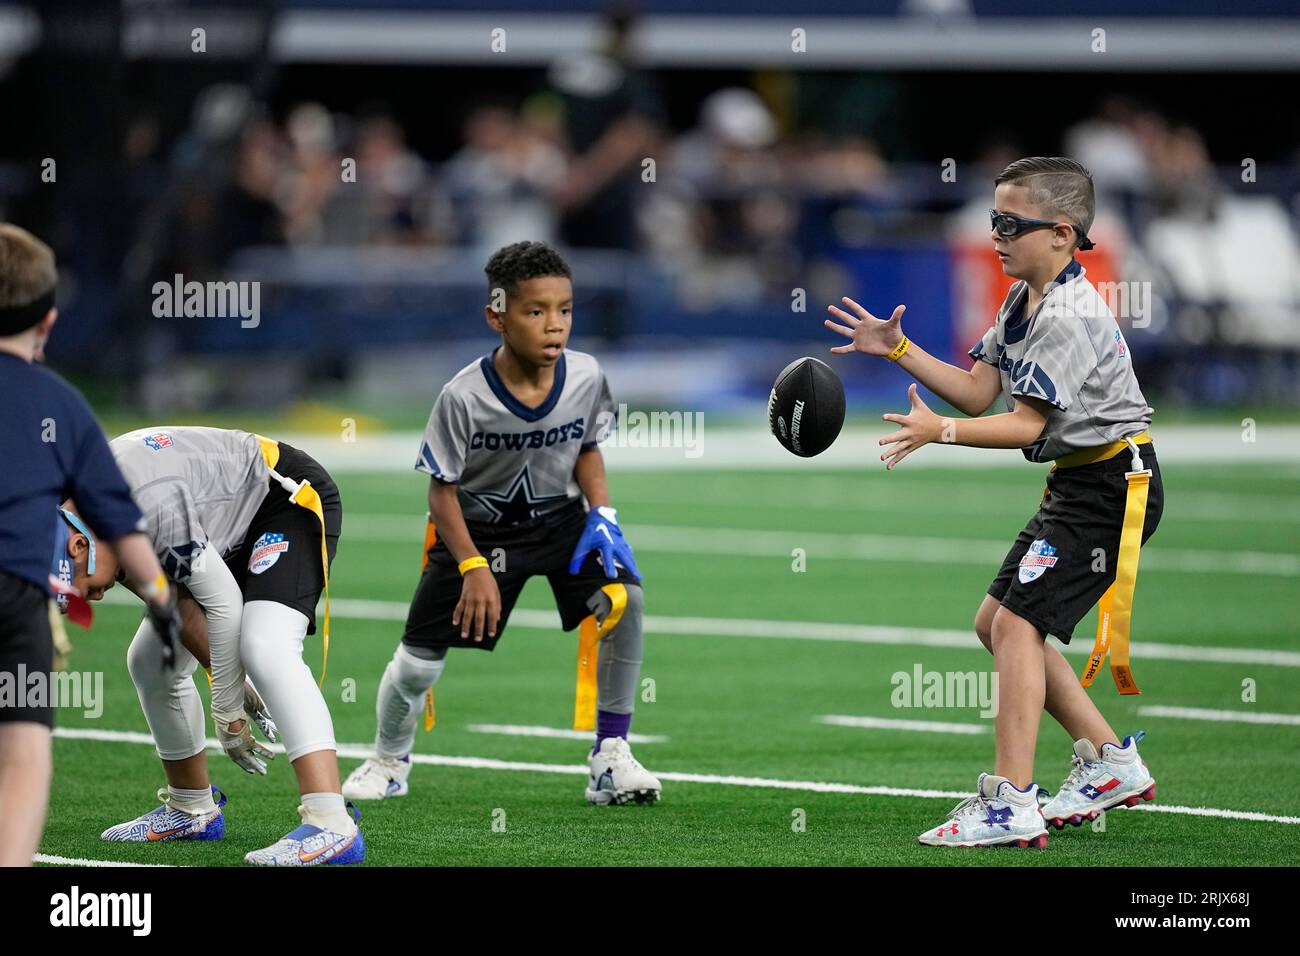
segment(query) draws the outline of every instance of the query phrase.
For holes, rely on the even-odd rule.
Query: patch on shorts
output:
[[[267,532],[260,536],[254,544],[250,556],[248,570],[254,574],[260,574],[272,567],[278,560],[280,555],[288,551],[290,544],[282,533]]]
[[[155,451],[160,451],[164,448],[173,446],[173,441],[170,435],[164,432],[158,432],[151,435],[144,436],[144,441],[146,445]]]
[[[1018,578],[1021,583],[1029,583],[1036,580],[1057,563],[1056,549],[1051,546],[1046,539],[1035,539],[1019,562]]]

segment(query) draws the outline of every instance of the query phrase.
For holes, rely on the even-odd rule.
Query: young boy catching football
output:
[[[1109,648],[1114,678],[1122,693],[1137,693],[1128,664],[1128,623],[1140,545],[1154,532],[1164,507],[1160,471],[1147,429],[1153,413],[1139,389],[1117,321],[1074,257],[1075,249],[1087,250],[1095,208],[1093,182],[1087,170],[1070,159],[1035,157],[1014,162],[997,177],[991,239],[1006,275],[1016,278],[992,326],[970,352],[974,364],[969,371],[944,363],[909,340],[901,330],[902,305],[884,322],[846,297],[851,314],[833,306],[829,309],[843,324],[826,320],[827,327],[853,340],[831,351],[885,356],[966,415],[980,416],[1001,392],[1006,413],[953,421],[933,413],[910,386],[911,412],[883,417],[900,428],[880,440],[888,470],[926,443],[938,442],[988,448],[1020,448],[1033,463],[1055,460],[1040,507],[1016,540],[975,616],[975,633],[995,657],[999,686],[994,774],[980,773],[976,793],[956,807],[944,824],[919,835],[922,844],[948,846],[1046,846],[1047,828],[1094,818],[1106,809],[1154,798],[1155,783],[1136,749],[1140,734],[1119,741],[1060,652],[1044,641],[1049,633],[1068,644],[1077,623],[1100,598],[1098,642],[1082,680],[1089,684]],[[1033,768],[1038,725],[1044,707],[1074,739],[1073,767],[1056,795],[1040,809]]]
[[[594,356],[565,349],[572,322],[571,268],[555,250],[540,242],[521,242],[497,250],[486,266],[489,294],[485,321],[502,338],[500,347],[461,370],[442,390],[434,405],[415,467],[431,476],[428,498],[432,540],[399,646],[383,675],[378,693],[376,753],[347,778],[343,794],[354,799],[379,799],[406,794],[412,747],[422,700],[442,674],[448,647],[495,648],[522,588],[533,575],[545,575],[553,592],[565,632],[582,624],[586,682],[580,678],[578,712],[594,708],[595,740],[585,798],[594,805],[656,801],[662,784],[633,757],[627,742],[642,657],[642,592],[639,573],[609,500],[603,457],[598,445],[614,427],[615,410],[607,381]]]

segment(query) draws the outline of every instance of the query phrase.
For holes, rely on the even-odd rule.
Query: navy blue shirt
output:
[[[57,505],[70,497],[93,532],[108,541],[141,529],[143,519],[102,431],[82,395],[53,372],[8,353],[0,352],[0,571],[28,580],[47,590],[56,529]]]

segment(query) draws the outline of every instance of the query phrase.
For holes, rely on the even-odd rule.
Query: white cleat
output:
[[[1059,829],[1067,825],[1080,826],[1083,822],[1096,820],[1104,811],[1121,806],[1132,807],[1155,798],[1155,782],[1137,750],[1137,743],[1145,734],[1140,732],[1132,737],[1126,737],[1122,746],[1112,743],[1102,744],[1100,755],[1091,741],[1084,739],[1075,741],[1072,769],[1058,791],[1042,808],[1043,814],[1049,824]]]
[[[349,775],[342,788],[343,797],[353,800],[376,800],[407,795],[408,789],[407,781],[411,768],[409,756],[402,759],[375,756],[366,760]]]
[[[303,823],[276,843],[245,855],[245,864],[282,867],[287,866],[345,865],[363,863],[365,856],[365,843],[358,825],[360,813],[353,804],[346,804],[351,818],[346,821],[350,826],[338,828],[313,815],[303,806],[298,807]]]
[[[221,840],[225,832],[225,821],[222,810],[228,799],[217,787],[211,787],[215,808],[205,813],[194,813],[172,807],[168,790],[165,786],[158,791],[158,798],[163,804],[134,820],[110,827],[101,834],[101,839],[110,842],[154,842],[174,840]]]
[[[1026,791],[1020,791],[1005,777],[980,773],[976,794],[956,806],[946,822],[936,829],[927,830],[917,838],[920,844],[934,846],[971,847],[1013,846],[1041,848],[1046,847],[1048,840],[1046,825],[1038,804],[1038,786],[1032,783]]]
[[[620,737],[608,737],[602,743],[599,751],[591,755],[589,782],[586,791],[587,802],[598,805],[620,805],[632,800],[638,803],[650,804],[659,800],[662,792],[661,782],[641,765],[632,754],[627,741]]]

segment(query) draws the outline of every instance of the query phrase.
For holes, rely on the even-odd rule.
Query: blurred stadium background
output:
[[[51,241],[61,261],[60,320],[46,358],[85,390],[109,432],[179,421],[252,428],[304,447],[338,474],[348,514],[333,577],[336,629],[326,686],[347,772],[369,747],[376,687],[418,576],[425,480],[410,469],[433,397],[452,373],[489,349],[482,265],[494,247],[526,237],[559,243],[575,267],[575,346],[598,354],[620,400],[634,409],[704,413],[703,448],[609,448],[611,492],[647,580],[647,674],[659,682],[661,705],[638,704],[639,754],[671,786],[660,809],[627,815],[591,813],[578,796],[582,744],[569,737],[573,643],[557,638],[552,600],[539,581],[526,588],[500,653],[459,655],[439,689],[439,726],[417,743],[416,796],[366,812],[372,863],[840,863],[1128,865],[1294,863],[1294,849],[1275,826],[1300,825],[1297,605],[1300,433],[1300,112],[1295,109],[1300,23],[1286,0],[800,0],[653,0],[613,9],[596,0],[284,0],[277,2],[0,3],[0,214]],[[1159,533],[1143,552],[1133,645],[1143,696],[1118,698],[1103,676],[1092,690],[1120,732],[1152,730],[1143,751],[1161,782],[1159,812],[1118,814],[1110,833],[1055,833],[1048,853],[956,860],[915,847],[914,835],[969,788],[992,751],[987,722],[917,726],[892,706],[890,673],[991,666],[969,629],[981,593],[1042,490],[1042,469],[1007,453],[928,448],[888,476],[874,460],[880,410],[905,404],[907,379],[884,362],[830,355],[823,309],[847,293],[881,316],[906,302],[905,329],[933,352],[959,361],[989,323],[1007,285],[988,247],[993,175],[1019,155],[1063,153],[1092,167],[1099,191],[1098,250],[1080,255],[1093,278],[1151,291],[1150,306],[1121,320],[1155,423],[1169,501]],[[115,591],[73,664],[109,675],[102,715],[60,711],[47,860],[158,860],[157,848],[99,844],[98,830],[138,812],[158,769],[121,656],[138,610]],[[834,448],[811,462],[789,457],[766,433],[763,407],[776,372],[800,354],[824,355],[845,381],[853,420]],[[220,848],[168,845],[169,862],[233,864],[274,830],[295,797],[287,767],[253,783],[214,755],[215,780],[232,795],[232,833]],[[260,282],[260,324],[244,329],[238,318],[155,318],[152,285],[195,280]],[[1039,780],[1053,790],[1068,766],[1069,741],[1044,722]],[[491,833],[483,821],[508,795],[512,837]],[[1089,647],[1093,617],[1079,625],[1073,662]],[[791,833],[791,806],[810,811],[807,834]]]
[[[111,423],[120,407],[155,418],[254,412],[336,420],[333,410],[394,427],[418,427],[440,382],[491,344],[481,318],[486,254],[517,238],[551,239],[572,255],[578,298],[574,344],[600,352],[621,399],[634,407],[679,408],[752,418],[776,371],[797,353],[821,354],[832,343],[820,325],[826,304],[848,293],[882,315],[905,301],[908,331],[936,353],[959,359],[987,325],[1007,283],[987,249],[992,175],[1018,155],[1067,153],[1094,169],[1099,192],[1098,251],[1081,256],[1095,279],[1146,283],[1152,299],[1129,336],[1140,378],[1162,417],[1186,411],[1292,409],[1300,403],[1300,114],[1287,106],[1300,56],[1300,28],[1286,0],[1235,3],[1098,0],[1047,7],[1032,0],[808,0],[795,15],[769,0],[651,0],[609,8],[596,0],[426,0],[65,3],[0,5],[0,105],[9,131],[0,144],[0,214],[51,240],[62,264],[61,323],[48,359],[84,386]],[[187,280],[260,281],[261,327],[221,318],[154,319],[150,286],[181,272]],[[900,403],[906,382],[882,363],[836,360],[854,409]],[[342,181],[343,160],[356,160],[355,182]],[[57,185],[44,180],[46,158],[56,160]],[[206,52],[193,51],[194,28],[205,30]]]

